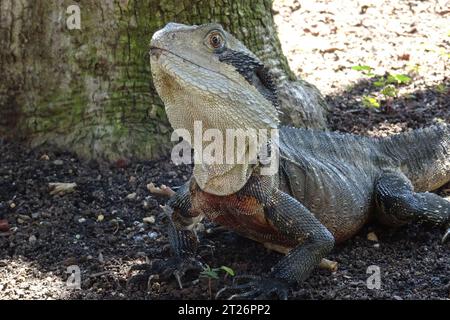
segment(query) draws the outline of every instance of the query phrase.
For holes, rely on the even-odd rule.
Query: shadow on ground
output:
[[[327,96],[326,99],[333,109],[328,118],[331,130],[335,130],[374,136],[381,136],[400,132],[410,129],[414,129],[443,122],[450,123],[450,82],[444,82],[438,85],[431,87],[404,94],[390,101],[386,101],[380,93],[380,88],[373,85],[375,80],[361,79],[348,89],[333,95]],[[381,98],[380,108],[372,108],[364,107],[361,101],[364,96],[372,96]],[[402,90],[402,85],[397,88]]]

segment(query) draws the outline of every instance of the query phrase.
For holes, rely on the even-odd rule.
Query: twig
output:
[[[175,193],[171,188],[164,185],[159,186],[161,187],[156,187],[153,183],[149,183],[147,186],[147,188],[150,193],[164,196],[168,197],[172,197]]]
[[[333,261],[323,258],[320,263],[319,266],[319,268],[331,271],[332,272],[333,272],[337,271],[338,267],[338,263],[335,261]]]

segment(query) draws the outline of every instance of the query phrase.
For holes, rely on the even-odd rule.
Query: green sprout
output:
[[[387,83],[392,84],[409,84],[412,80],[409,76],[402,74],[389,74],[386,80]]]
[[[227,274],[231,276],[235,276],[235,274],[234,270],[229,267],[225,266],[222,266],[219,268]]]
[[[380,105],[377,99],[373,97],[367,96],[363,96],[362,102],[365,107],[368,108],[379,108],[380,106]]]
[[[382,94],[386,97],[397,97],[398,93],[397,87],[396,89],[395,86],[391,85],[386,85],[381,91]]]
[[[356,66],[352,66],[352,70],[360,71],[364,76],[368,77],[373,80],[376,80],[372,83],[376,88],[380,88],[380,94],[384,96],[384,100],[387,100],[388,105],[392,102],[391,99],[398,97],[398,91],[397,86],[402,85],[406,85],[411,83],[412,79],[410,76],[403,74],[388,74],[384,76],[374,75],[372,67],[363,65]],[[376,97],[368,96],[367,95],[362,97],[362,103],[364,107],[371,108],[380,108],[380,101]]]
[[[206,265],[206,266],[202,272],[201,271],[200,276],[209,278],[214,279],[219,279],[219,272],[221,271],[225,272],[226,275],[234,276],[235,274],[234,270],[229,267],[225,266],[221,266],[220,268],[212,268],[208,265]]]
[[[435,88],[437,92],[441,94],[445,94],[447,91],[447,86],[443,83],[439,83],[441,84],[438,84]]]
[[[231,276],[235,276],[235,273],[233,269],[229,267],[225,266],[221,266],[220,268],[212,268],[208,265],[206,265],[202,272],[200,274],[201,277],[204,277],[208,279],[208,289],[210,300],[212,297],[212,290],[211,285],[212,279],[217,280],[219,279],[219,272],[222,271],[225,273],[225,277],[229,275]]]
[[[218,272],[217,273],[218,269],[216,268],[212,268],[208,265],[206,265],[206,266],[202,272],[201,271],[200,276],[212,279],[219,279]]]
[[[373,77],[375,75],[372,72],[373,68],[369,66],[365,65],[359,65],[357,66],[353,66],[352,69],[353,70],[362,72],[365,76],[369,77]]]

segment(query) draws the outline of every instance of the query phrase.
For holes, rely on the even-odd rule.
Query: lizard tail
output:
[[[450,125],[446,124],[442,124],[416,130],[386,138],[383,142],[383,148],[386,154],[398,163],[400,163],[401,169],[406,176],[410,179],[414,186],[416,191],[431,191],[440,187],[450,181]]]

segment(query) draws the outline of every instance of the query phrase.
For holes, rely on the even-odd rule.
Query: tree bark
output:
[[[33,146],[42,145],[52,145],[75,152],[84,158],[114,160],[122,158],[156,158],[167,153],[170,147],[169,138],[171,130],[164,112],[164,108],[152,85],[148,52],[148,45],[153,33],[170,21],[189,24],[198,24],[216,21],[240,39],[268,65],[273,72],[280,90],[284,123],[312,127],[325,127],[325,114],[327,107],[319,92],[312,86],[295,78],[282,52],[272,16],[270,0],[110,0],[103,1],[85,0],[76,1],[70,0],[53,1],[35,0],[0,0],[0,135],[25,140]],[[73,4],[79,5],[81,12],[81,30],[69,30],[65,22],[70,15],[65,12]]]

